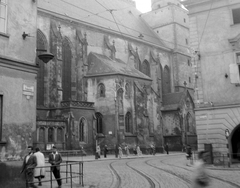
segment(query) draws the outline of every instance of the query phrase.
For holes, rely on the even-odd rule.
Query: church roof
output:
[[[117,32],[122,35],[133,37],[139,39],[139,37],[142,33],[143,37],[142,40],[160,46],[165,47],[164,43],[161,40],[154,32],[145,22],[140,15],[141,13],[135,8],[134,3],[130,0],[39,0],[38,3],[38,10],[52,14],[58,15],[67,19],[98,27],[109,30],[110,31]]]
[[[86,77],[91,77],[100,76],[105,75],[103,76],[111,75],[115,75],[119,74],[128,76],[129,77],[133,77],[141,79],[143,79],[151,81],[152,79],[138,70],[128,65],[121,60],[120,59],[116,59],[114,60],[104,55],[99,54],[91,52],[88,57],[89,69],[89,70],[86,75]]]

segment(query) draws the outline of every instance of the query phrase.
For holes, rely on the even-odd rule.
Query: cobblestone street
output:
[[[91,188],[151,188],[184,188],[191,187],[194,167],[186,165],[185,153],[176,153],[168,155],[164,154],[159,154],[155,156],[145,155],[139,157],[135,156],[125,157],[121,159],[117,159],[112,155],[108,156],[108,158],[102,158],[95,161],[94,156],[82,157],[84,158],[74,157],[68,158],[68,160],[84,160],[84,187]],[[240,169],[235,167],[231,168],[224,168],[208,166],[208,171],[211,177],[211,183],[210,188],[229,188],[240,187]],[[74,187],[79,187],[77,184],[78,180],[77,178],[73,181]],[[69,187],[69,185],[65,185],[62,187]]]

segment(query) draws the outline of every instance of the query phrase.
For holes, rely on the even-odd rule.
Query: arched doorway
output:
[[[240,125],[239,125],[233,130],[230,143],[232,147],[232,159],[238,159],[240,162]]]

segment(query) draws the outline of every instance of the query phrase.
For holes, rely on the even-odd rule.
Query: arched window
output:
[[[101,113],[96,113],[96,129],[97,133],[102,133],[103,135],[103,122],[102,118],[103,118]]]
[[[39,130],[39,142],[45,142],[45,130],[42,126]]]
[[[84,141],[84,135],[85,137],[84,132],[84,121],[83,117],[80,121],[79,126],[79,141],[82,142]]]
[[[186,117],[186,132],[192,133],[193,132],[192,128],[193,130],[192,126],[193,128],[192,122],[193,124],[192,119],[192,117],[190,113],[188,113]]]
[[[105,88],[104,83],[103,85],[102,83],[98,85],[98,96],[101,97],[105,97]]]
[[[45,66],[43,61],[38,58],[36,58],[36,63],[39,67],[37,77],[37,105],[39,106],[43,106],[44,104],[44,70]],[[37,35],[37,56],[44,52],[45,51],[47,51],[47,41],[45,36],[38,28]]]
[[[125,85],[125,95],[126,97],[130,97],[130,85],[131,84],[127,83]]]
[[[71,66],[72,54],[71,50],[70,45],[67,39],[65,37],[63,44],[63,58],[62,75],[62,82],[63,96],[63,100],[66,101],[70,100],[71,98]]]
[[[48,142],[54,142],[54,129],[53,128],[49,128],[48,131]]]
[[[163,87],[163,94],[171,93],[171,88],[170,79],[171,81],[170,76],[170,71],[168,66],[165,66],[163,73],[163,82],[162,80]]]
[[[146,75],[150,77],[151,76],[150,71],[150,66],[148,61],[147,60],[144,60],[143,64],[142,62],[142,72]]]
[[[125,116],[125,131],[128,133],[132,133],[133,129],[132,131],[132,116],[130,112],[127,112]]]
[[[63,129],[62,128],[58,128],[57,131],[57,141],[59,142],[63,142],[64,141],[63,138]]]

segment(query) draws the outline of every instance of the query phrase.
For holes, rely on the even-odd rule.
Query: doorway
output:
[[[231,138],[232,152],[232,159],[234,159],[240,161],[240,124],[234,131]]]

